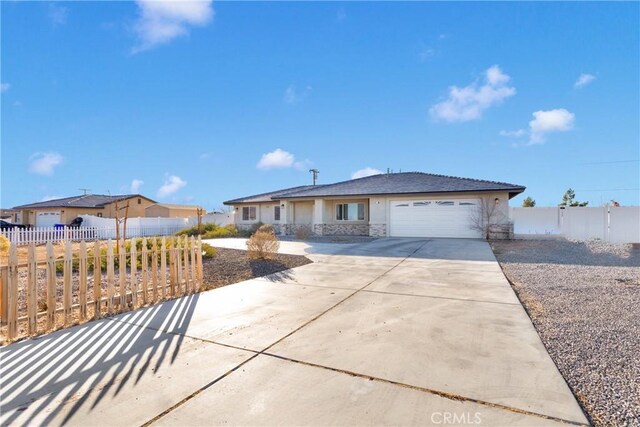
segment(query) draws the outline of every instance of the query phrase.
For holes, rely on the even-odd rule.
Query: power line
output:
[[[588,192],[597,192],[616,191],[636,191],[640,190],[640,188],[616,188],[612,189],[598,189],[584,190],[580,190],[576,189],[575,191]]]
[[[626,163],[635,163],[640,162],[640,160],[635,159],[637,160],[622,160],[610,161],[594,162],[582,163],[578,163],[578,165],[588,165],[603,164],[607,164]]]

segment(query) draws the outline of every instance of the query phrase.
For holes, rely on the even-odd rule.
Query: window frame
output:
[[[275,205],[274,208],[274,213],[273,218],[274,216],[274,221],[280,221],[281,219],[281,208],[279,205]]]
[[[344,203],[336,203],[336,207],[335,211],[334,216],[335,221],[340,222],[362,222],[366,220],[365,202],[346,202]],[[349,211],[348,205],[356,205],[356,219],[350,219],[348,215]],[[360,212],[362,212],[362,218],[360,218]],[[360,206],[363,206],[361,211]],[[346,214],[347,219],[344,219]]]
[[[257,217],[257,210],[256,206],[243,206],[242,209],[242,221],[256,221]],[[246,218],[245,220],[245,212],[247,213]]]

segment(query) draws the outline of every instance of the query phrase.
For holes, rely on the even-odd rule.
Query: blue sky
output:
[[[309,167],[320,169],[320,184],[348,179],[354,174],[391,170],[417,171],[510,182],[527,186],[526,194],[511,201],[518,206],[524,196],[531,196],[542,206],[557,204],[568,187],[576,189],[576,198],[597,205],[614,199],[625,205],[640,203],[639,3],[256,3],[208,2],[168,3],[138,2],[2,2],[1,67],[2,99],[1,204],[3,208],[53,197],[80,194],[79,188],[89,188],[95,194],[139,192],[163,202],[199,204],[211,210],[230,198],[310,183]]]

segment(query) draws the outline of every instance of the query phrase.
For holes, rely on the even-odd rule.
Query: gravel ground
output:
[[[494,253],[530,315],[548,351],[594,425],[640,426],[640,250],[631,249],[631,245],[613,245],[602,242],[534,241],[492,241]]]
[[[216,248],[216,257],[203,261],[204,281],[207,289],[211,289],[230,284],[246,280],[271,274],[310,263],[311,261],[303,256],[295,255],[277,254],[273,260],[251,260],[246,257],[246,251],[240,250],[220,248]]]

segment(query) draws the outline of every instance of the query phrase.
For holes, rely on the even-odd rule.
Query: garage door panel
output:
[[[429,200],[424,199],[420,200],[409,200],[392,202],[390,208],[390,235],[400,237],[450,237],[473,238],[481,237],[480,231],[472,229],[472,216],[478,204],[477,200],[471,199],[458,200],[436,199]]]
[[[60,211],[51,211],[49,212],[38,212],[36,216],[36,227],[52,227],[56,224],[60,223]]]

